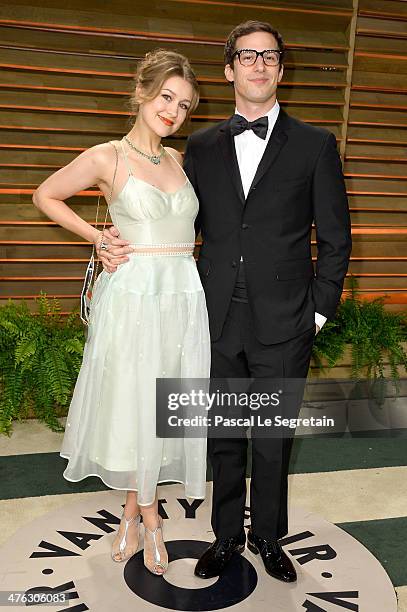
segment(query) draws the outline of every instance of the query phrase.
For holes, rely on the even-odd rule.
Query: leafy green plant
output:
[[[76,311],[66,317],[62,315],[58,301],[49,299],[43,293],[38,300],[39,313],[35,314],[30,312],[25,302],[17,303],[10,301],[0,309],[0,432],[10,435],[13,420],[21,420],[31,415],[43,421],[54,431],[64,430],[58,418],[66,414],[81,363],[84,343],[84,329]],[[369,302],[359,298],[356,280],[351,276],[351,291],[349,296],[340,304],[335,319],[326,323],[314,341],[313,362],[323,371],[338,364],[349,345],[351,350],[351,377],[357,380],[368,379],[374,397],[384,397],[386,381],[385,373],[386,361],[389,365],[391,377],[397,388],[401,367],[407,372],[407,355],[402,345],[407,339],[407,322],[406,313],[393,313],[385,310],[382,298]]]
[[[43,293],[38,299],[38,314],[31,313],[25,302],[17,303],[10,301],[0,309],[0,432],[10,435],[13,420],[22,420],[31,414],[45,423],[54,431],[64,430],[58,418],[65,414],[81,364],[84,341],[84,332],[78,314],[74,312],[68,316],[61,315],[61,309],[57,300],[50,300]]]
[[[335,366],[342,357],[346,348],[350,345],[351,355],[351,377],[356,380],[367,379],[370,383],[370,388],[376,399],[385,393],[386,385],[385,367],[387,362],[390,373],[390,379],[397,389],[400,376],[399,369],[407,371],[407,354],[403,347],[402,343],[407,341],[407,313],[394,313],[386,310],[383,298],[378,298],[372,301],[362,300],[359,295],[355,278],[351,277],[349,296],[342,301],[338,308],[335,319],[326,323],[315,339],[312,356],[315,364],[324,372],[325,364],[329,367]]]

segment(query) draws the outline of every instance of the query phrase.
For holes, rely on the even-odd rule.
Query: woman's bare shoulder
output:
[[[118,150],[119,145],[119,141],[109,141],[107,142],[101,143],[89,148],[86,152],[90,160],[98,170],[99,175],[103,178],[106,173],[110,175],[110,169],[115,162],[116,154],[115,149]]]
[[[169,147],[164,147],[167,152],[175,158],[178,163],[182,166],[183,164],[183,157],[181,153],[177,150],[173,148]]]
[[[101,161],[110,161],[116,156],[115,149],[117,150],[120,145],[120,141],[107,141],[109,142],[100,143],[88,149],[89,154],[96,160]]]

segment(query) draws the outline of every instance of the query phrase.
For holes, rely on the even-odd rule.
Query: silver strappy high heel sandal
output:
[[[123,537],[120,539],[119,531],[120,526],[112,546],[111,556],[113,561],[118,562],[126,561],[130,558],[137,552],[139,541],[140,514],[133,517],[128,520],[126,519],[123,511],[120,524],[124,521],[125,528]],[[131,547],[128,546],[127,539],[128,528],[134,521],[137,532],[137,539],[135,544]]]
[[[162,575],[167,571],[168,565],[168,557],[164,542],[162,530],[163,522],[161,517],[159,515],[159,526],[152,530],[151,530],[144,526],[145,531],[144,542],[144,565],[150,572],[156,575]]]

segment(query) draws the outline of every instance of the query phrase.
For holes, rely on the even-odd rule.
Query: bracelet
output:
[[[99,230],[97,230],[98,232],[98,234],[94,240],[93,243],[96,248],[96,249],[100,248],[100,245],[103,241],[103,232]],[[99,242],[100,240],[100,243]]]

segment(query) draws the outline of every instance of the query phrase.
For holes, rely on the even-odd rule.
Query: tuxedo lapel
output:
[[[245,198],[238,164],[233,138],[230,131],[230,118],[219,131],[218,140],[219,145],[222,151],[226,166],[230,173],[230,177],[238,196],[243,206],[245,202]]]
[[[255,188],[267,171],[270,169],[288,138],[287,132],[289,128],[289,117],[284,110],[280,108],[279,114],[271,134],[266,148],[258,167],[250,188],[249,193],[254,188]]]

